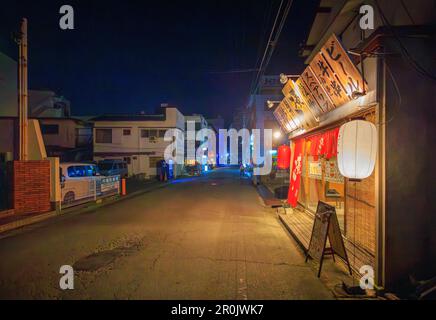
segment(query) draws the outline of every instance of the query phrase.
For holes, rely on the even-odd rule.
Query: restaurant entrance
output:
[[[375,183],[375,171],[366,179],[357,182],[351,181],[340,174],[338,167],[336,146],[339,126],[325,130],[315,131],[309,135],[295,138],[303,141],[301,163],[301,179],[297,199],[297,206],[293,209],[288,209],[286,214],[280,214],[280,218],[286,225],[298,242],[307,250],[309,243],[318,202],[321,201],[335,207],[340,227],[351,265],[355,275],[359,276],[359,271],[361,267],[366,265],[372,267],[375,272],[376,240],[376,224]],[[358,118],[375,123],[375,112],[370,112]],[[291,145],[295,150],[295,140],[291,141]]]

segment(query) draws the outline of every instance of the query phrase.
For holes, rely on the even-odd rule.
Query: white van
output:
[[[61,191],[62,205],[69,206],[94,200],[98,198],[119,194],[120,192],[120,175],[104,176],[100,176],[97,165],[90,163],[60,163]]]
[[[96,178],[98,175],[98,168],[95,164],[81,163],[61,163],[60,168],[61,186],[62,204],[69,205],[93,199],[96,197]]]

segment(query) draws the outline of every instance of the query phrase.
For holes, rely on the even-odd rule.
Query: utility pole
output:
[[[21,22],[20,28],[19,47],[19,145],[19,160],[28,160],[28,53],[27,30],[27,19],[23,18]]]

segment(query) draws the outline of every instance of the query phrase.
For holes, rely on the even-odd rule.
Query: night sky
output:
[[[247,103],[253,73],[222,73],[228,71],[254,68],[259,51],[263,52],[280,0],[160,1],[24,1],[3,1],[0,16],[0,41],[8,40],[12,31],[18,30],[20,17],[27,17],[29,22],[29,88],[34,89],[49,89],[71,100],[73,115],[83,115],[126,112],[135,113],[142,111],[151,112],[163,102],[177,105],[184,114],[202,113],[209,118],[220,114],[229,121],[235,109]],[[298,55],[299,46],[307,37],[319,0],[295,0],[271,62],[266,74],[295,73],[303,70],[303,61]],[[75,30],[62,31],[59,27],[59,8],[64,4],[71,4],[75,11]],[[10,44],[8,54],[17,54],[14,46]]]

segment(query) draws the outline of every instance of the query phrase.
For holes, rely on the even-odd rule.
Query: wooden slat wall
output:
[[[371,176],[359,182],[352,182],[348,181],[346,185],[346,204],[345,235],[347,239],[363,249],[369,252],[370,255],[375,256],[376,244],[376,221],[375,198],[375,171]],[[374,113],[365,117],[367,121],[370,121],[374,123],[375,119]],[[372,261],[369,261],[365,264],[368,264]]]

